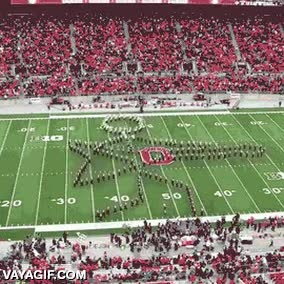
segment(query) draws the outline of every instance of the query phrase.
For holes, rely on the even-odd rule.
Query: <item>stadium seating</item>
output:
[[[284,51],[283,43],[284,37],[279,24],[263,18],[252,17],[247,19],[223,20],[216,17],[205,17],[189,18],[184,16],[176,19],[169,17],[147,17],[129,20],[117,17],[95,16],[85,14],[80,17],[65,17],[59,18],[43,15],[35,17],[27,16],[2,19],[0,27],[0,96],[17,97],[20,93],[29,96],[49,96],[60,94],[75,96],[79,95],[118,94],[132,94],[138,92],[145,94],[170,93],[174,94],[202,92],[253,92],[284,93],[283,61]],[[237,47],[233,45],[232,31],[236,39]],[[235,68],[240,62],[244,68]],[[238,58],[236,47],[241,52]]]
[[[76,95],[75,83],[73,78],[69,76],[68,77],[54,76],[56,77],[51,77],[43,79],[39,78],[33,78],[28,82],[27,80],[24,86],[24,91],[26,95],[32,97],[32,96],[36,96],[40,97],[48,95],[48,96],[59,95],[69,95],[73,96]]]
[[[278,23],[268,22],[263,19],[259,18],[254,18],[252,19],[246,19],[238,22],[234,24],[234,30],[239,47],[243,55],[244,60],[250,64],[254,72],[260,72],[279,73],[284,71],[284,61],[283,63],[284,48],[283,44],[284,38],[284,34],[280,31],[280,27]]]
[[[134,56],[138,60],[142,63],[143,72],[159,71],[178,70],[182,61],[182,57],[181,46],[179,40],[179,35],[176,29],[176,21],[173,19],[168,20],[159,18],[151,18],[147,20],[143,18],[143,20],[137,20],[129,22],[130,32],[130,40]]]
[[[20,88],[19,81],[15,79],[14,80],[10,80],[0,81],[0,96],[7,98],[11,98],[16,97],[20,95]]]
[[[151,224],[145,221],[144,227],[133,230],[128,234],[121,235],[111,234],[110,239],[112,246],[119,248],[123,246],[127,256],[111,256],[105,251],[102,256],[89,256],[88,253],[92,251],[91,244],[82,244],[78,239],[72,243],[66,238],[53,239],[51,245],[48,245],[46,240],[39,237],[32,239],[28,237],[22,242],[13,243],[9,250],[9,254],[4,260],[0,260],[0,284],[3,277],[2,270],[14,268],[22,269],[26,262],[30,264],[29,269],[71,269],[86,270],[89,280],[84,283],[93,283],[92,278],[99,282],[112,283],[116,281],[131,282],[142,282],[168,283],[179,280],[189,281],[191,283],[206,283],[210,281],[214,283],[235,283],[239,279],[248,284],[266,283],[263,273],[269,273],[271,280],[276,284],[283,284],[283,257],[280,251],[274,250],[266,253],[262,252],[251,254],[241,248],[237,237],[242,231],[239,226],[238,216],[236,215],[228,228],[224,219],[218,220],[216,224],[211,224],[207,221],[202,223],[200,219],[181,221],[168,221],[164,224],[159,224],[157,228],[152,228]],[[251,219],[247,220],[247,230],[256,230],[259,224],[264,225],[263,232],[259,234],[259,238],[266,238],[266,230],[272,229],[272,232],[283,229],[283,218],[270,218],[260,222]],[[192,246],[196,246],[195,251],[177,252],[181,245],[180,241],[185,234],[196,238]],[[139,253],[155,251],[150,258],[140,257]],[[221,250],[215,251],[214,246],[218,243]],[[52,283],[46,280],[46,284]],[[167,251],[171,253],[162,254]],[[139,254],[135,254],[136,249]]]
[[[111,78],[98,77],[92,80],[85,79],[81,80],[78,82],[79,94],[84,95],[93,94],[97,95],[104,94],[132,94],[135,92],[134,79],[133,77],[115,78],[117,77]]]
[[[193,20],[186,19],[181,21],[182,31],[184,40],[186,47],[186,54],[189,59],[195,59],[197,62],[198,71],[211,73],[220,72],[226,72],[233,73],[233,65],[237,60],[235,52],[231,41],[231,37],[226,22],[219,21],[217,18],[208,18],[210,19],[200,18]]]
[[[85,71],[99,74],[107,72],[112,72],[114,73],[122,71],[122,63],[126,58],[126,40],[123,31],[121,19],[110,19],[101,17],[98,19],[90,17],[86,17],[82,20],[78,20],[74,22],[75,36],[77,53],[75,56],[78,61],[84,61]]]
[[[138,78],[138,89],[141,93],[148,94],[152,94],[181,93],[189,93],[192,91],[191,84],[191,79],[188,77],[184,76],[168,77],[150,76],[146,76],[144,77]]]
[[[21,22],[21,52],[23,59],[23,64],[27,67],[27,71],[31,76],[36,75],[38,76],[43,75],[50,75],[60,71],[63,75],[71,54],[70,33],[69,27],[64,24],[64,21],[57,19],[43,16],[39,19],[29,18]]]
[[[276,284],[283,284],[284,282],[284,272],[275,272],[277,273],[272,273],[270,276],[271,280]]]

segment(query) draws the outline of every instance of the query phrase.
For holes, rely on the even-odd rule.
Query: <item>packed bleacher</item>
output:
[[[62,269],[87,270],[88,280],[83,284],[102,282],[109,283],[140,282],[173,283],[177,281],[186,281],[183,283],[238,283],[239,279],[248,284],[256,283],[283,283],[284,255],[284,246],[275,248],[272,238],[268,247],[264,247],[259,251],[253,249],[255,244],[243,245],[241,236],[244,230],[248,234],[258,234],[253,238],[265,240],[269,238],[269,234],[278,232],[280,237],[284,226],[284,217],[271,217],[261,221],[257,221],[252,217],[245,222],[241,221],[238,213],[230,223],[226,222],[225,217],[213,224],[199,219],[179,221],[168,221],[160,224],[156,227],[152,227],[150,222],[144,221],[144,225],[136,230],[127,228],[123,234],[111,233],[109,242],[114,249],[105,251],[93,247],[92,241],[77,239],[70,241],[67,233],[64,232],[61,238],[47,241],[39,235],[26,237],[22,242],[11,243],[8,255],[0,261],[0,284],[3,279],[3,270],[14,269],[42,269]],[[117,255],[111,252],[119,248]]]
[[[173,17],[167,20],[157,17],[159,18],[141,19],[135,19],[129,23],[130,33],[129,31],[130,38],[130,42],[132,46],[133,55],[142,65],[144,72],[155,72],[172,70],[175,71],[179,70],[182,60],[182,54],[180,40],[181,34],[178,33],[176,26],[176,21]]]
[[[284,52],[283,37],[283,33],[280,29],[280,25],[271,22],[267,22],[260,18],[254,18],[252,19],[239,21],[234,27],[234,32],[236,35],[236,39],[237,41],[244,60],[250,64],[254,72],[259,72],[280,73],[284,71],[284,63],[283,58]]]
[[[195,58],[199,72],[216,73],[233,73],[234,69],[233,64],[237,62],[237,57],[232,42],[228,26],[226,21],[222,21],[214,17],[205,19],[201,17],[193,20],[186,19],[181,21],[182,31],[183,36],[186,48],[186,54],[189,59]]]
[[[36,96],[69,95],[74,96],[95,94],[149,94],[211,92],[245,92],[284,93],[284,61],[284,35],[281,23],[270,18],[256,17],[237,19],[223,19],[216,17],[154,17],[149,17],[126,19],[122,17],[112,17],[86,14],[80,17],[72,16],[59,18],[45,15],[35,16],[8,17],[0,20],[0,97]]]

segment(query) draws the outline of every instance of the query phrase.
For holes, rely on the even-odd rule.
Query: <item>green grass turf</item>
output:
[[[114,206],[119,198],[124,201],[137,196],[136,173],[130,173],[103,183],[73,188],[73,180],[83,161],[80,156],[73,153],[67,147],[68,139],[79,139],[88,141],[102,141],[110,136],[100,128],[103,118],[80,118],[74,119],[46,119],[0,120],[0,227],[29,225],[97,222],[95,215],[96,210]],[[232,158],[225,160],[176,161],[169,166],[146,166],[160,175],[180,180],[190,185],[193,190],[197,213],[204,206],[207,215],[213,216],[222,214],[271,212],[284,211],[284,182],[282,176],[276,173],[284,171],[283,159],[284,155],[284,117],[282,113],[258,113],[252,114],[231,113],[224,115],[209,115],[153,116],[143,117],[147,127],[138,135],[150,139],[171,138],[184,141],[191,140],[231,145],[247,142],[252,142],[264,145],[267,150],[263,158]],[[105,221],[117,221],[153,218],[187,217],[192,215],[187,197],[183,191],[149,179],[143,178],[145,201],[142,205],[109,216]],[[85,174],[95,176],[100,171],[114,171],[125,166],[123,162],[93,155],[91,166]],[[63,136],[62,141],[42,141],[41,136],[59,136]],[[152,145],[133,141],[133,147],[142,148]],[[138,164],[142,162],[138,153],[131,156]],[[167,204],[167,213],[163,213],[163,203]],[[124,127],[129,122],[121,122]]]

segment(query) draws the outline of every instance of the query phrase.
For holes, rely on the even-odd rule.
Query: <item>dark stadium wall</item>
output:
[[[0,0],[0,16],[6,15],[4,14],[9,10],[10,4],[10,0]]]
[[[206,5],[160,4],[77,4],[73,5],[69,4],[57,5],[10,5],[10,0],[0,0],[0,12],[3,16],[6,13],[18,14],[27,13],[40,16],[43,13],[48,14],[52,14],[59,17],[61,16],[85,13],[99,13],[111,16],[135,17],[135,18],[143,16],[161,16],[166,17],[170,16],[181,17],[184,15],[200,16],[210,16],[214,15],[220,17],[228,18],[237,17],[246,17],[254,15],[267,15],[271,21],[272,19],[279,20],[279,17],[283,19],[284,17],[284,11],[283,7],[237,6]]]

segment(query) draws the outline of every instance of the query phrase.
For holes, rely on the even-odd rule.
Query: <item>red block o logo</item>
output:
[[[143,148],[143,149],[139,151],[141,158],[144,163],[148,165],[168,165],[172,163],[175,159],[175,157],[170,153],[169,149],[162,147],[146,147],[148,148]],[[160,153],[162,157],[162,158],[158,160],[154,160],[151,155],[151,153]]]

